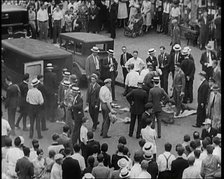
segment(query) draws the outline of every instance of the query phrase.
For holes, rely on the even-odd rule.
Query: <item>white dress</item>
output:
[[[144,12],[143,19],[143,24],[147,26],[151,26],[151,19],[152,21],[151,14],[151,10],[152,6],[150,1],[149,0],[147,1],[144,0],[142,5],[142,9],[141,10],[143,14]]]
[[[136,10],[140,7],[139,4],[138,0],[130,0],[130,4],[129,5],[130,9],[129,18],[129,22],[132,16],[137,14],[138,10]]]
[[[117,18],[120,19],[126,19],[128,16],[127,5],[125,0],[120,0],[118,3],[118,13]]]

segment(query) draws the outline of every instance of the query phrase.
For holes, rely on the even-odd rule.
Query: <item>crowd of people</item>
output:
[[[32,139],[32,147],[28,147],[24,145],[24,138],[21,136],[16,137],[13,142],[11,137],[7,136],[4,138],[5,144],[2,148],[2,179],[17,178],[21,179],[26,178],[51,179],[68,179],[72,178],[83,179],[115,179],[119,178],[132,179],[138,178],[157,179],[167,179],[212,178],[216,179],[221,178],[221,134],[213,135],[205,134],[206,129],[202,129],[201,137],[199,132],[195,131],[192,137],[188,134],[183,136],[183,141],[179,141],[175,147],[175,153],[171,152],[173,146],[168,141],[164,145],[164,152],[158,154],[156,148],[156,143],[153,142],[154,138],[153,129],[151,129],[152,123],[151,119],[147,118],[146,123],[147,127],[142,130],[143,138],[139,140],[139,149],[131,154],[130,147],[124,135],[119,138],[116,151],[111,154],[108,153],[108,144],[100,142],[94,139],[94,135],[92,131],[84,130],[80,134],[80,143],[75,143],[72,147],[69,135],[69,125],[63,126],[63,134],[56,133],[52,135],[53,142],[47,148],[47,154],[45,158],[42,147],[37,139]],[[7,121],[4,119],[2,125],[5,133],[10,132],[10,127]],[[82,127],[85,128],[86,119],[84,117]]]
[[[32,38],[37,38],[38,35],[40,39],[47,40],[48,37],[53,38],[53,43],[57,43],[59,34],[62,32],[87,32],[98,33],[103,30],[110,32],[112,38],[116,38],[116,28],[125,27],[123,28],[133,29],[133,25],[136,20],[135,16],[139,15],[143,18],[143,22],[140,26],[142,31],[147,33],[153,29],[159,33],[163,32],[164,34],[168,34],[172,36],[171,45],[176,43],[180,44],[180,25],[187,23],[190,28],[196,31],[196,38],[193,43],[198,44],[201,49],[204,49],[208,41],[213,41],[215,45],[216,50],[220,51],[221,45],[221,9],[219,9],[215,15],[208,14],[208,9],[205,8],[201,14],[197,17],[195,22],[191,22],[190,17],[193,12],[191,12],[192,4],[190,0],[189,2],[174,0],[129,0],[110,1],[106,0],[99,1],[89,0],[90,1],[82,0],[65,0],[61,1],[57,0],[43,1],[38,0],[20,1],[17,2],[5,0],[3,4],[15,4],[22,5],[28,9],[29,15],[29,22],[32,33]],[[194,34],[190,35],[189,38],[193,38]]]

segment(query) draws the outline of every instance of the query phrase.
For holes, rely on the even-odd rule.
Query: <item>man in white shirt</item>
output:
[[[202,151],[199,158],[201,160],[205,159],[207,156],[207,151],[206,148],[208,144],[209,146],[209,141],[208,143],[207,139],[204,139],[202,142]]]
[[[129,71],[126,77],[125,82],[125,92],[123,94],[124,96],[133,89],[137,88],[138,87],[137,83],[138,85],[139,77],[139,73],[134,70],[134,64],[132,63],[128,65]]]
[[[39,139],[44,138],[41,136],[40,123],[40,105],[41,105],[45,102],[44,101],[42,94],[37,88],[37,87],[40,82],[37,78],[36,78],[32,80],[31,85],[34,87],[30,89],[29,89],[27,93],[26,101],[29,103],[30,111],[30,136],[28,137],[33,138],[34,128],[34,123],[36,119],[36,127]]]
[[[134,64],[134,70],[140,73],[143,68],[144,66],[145,68],[145,63],[142,59],[138,57],[138,51],[134,50],[136,51],[133,51],[133,57],[128,60],[125,64],[125,66],[128,70],[128,65],[132,63]]]
[[[170,143],[166,143],[164,146],[165,148],[165,152],[159,155],[157,161],[159,173],[158,177],[161,178],[159,177],[166,179],[172,178],[171,169],[172,160],[173,161],[176,159],[174,155],[170,153],[171,149],[172,149],[172,145]]]
[[[195,159],[194,155],[193,157],[192,155],[189,159],[188,157],[188,161],[189,167],[184,170],[183,172],[182,179],[188,179],[193,178],[191,179],[195,178],[198,179],[202,178],[200,174],[200,172],[197,167],[197,166],[194,165]]]
[[[53,43],[56,44],[60,34],[61,30],[61,21],[63,17],[62,11],[60,10],[59,5],[56,5],[55,11],[54,9],[52,16],[53,26]]]
[[[199,150],[195,150],[194,153],[195,159],[194,166],[196,166],[200,173],[201,169],[202,161],[200,158],[201,151]]]
[[[62,169],[63,155],[61,154],[56,154],[54,158],[55,159],[55,163],[53,165],[51,170],[51,174],[50,178],[53,179],[62,179]]]
[[[103,137],[104,138],[109,138],[112,137],[107,135],[110,125],[109,113],[113,113],[112,114],[116,113],[112,108],[111,104],[112,102],[112,95],[110,90],[111,86],[111,82],[112,80],[108,78],[109,79],[104,80],[104,83],[105,85],[101,87],[99,94],[99,97],[101,102],[101,106],[103,117],[103,121],[101,130],[101,134]]]
[[[47,41],[48,33],[49,24],[48,22],[49,18],[47,10],[45,4],[44,6],[44,2],[41,6],[42,7],[38,10],[37,15],[38,27],[40,35],[40,40],[45,39],[43,40]]]
[[[17,177],[17,175],[15,171],[16,164],[18,159],[22,158],[24,155],[23,151],[21,149],[21,141],[20,137],[16,137],[14,141],[14,143],[15,147],[11,147],[8,151],[6,155],[6,159],[7,167],[6,172],[9,176],[13,178],[16,177]]]
[[[213,138],[213,147],[214,145],[213,155],[215,155],[219,157],[221,161],[221,149],[220,144],[220,140],[217,136]]]
[[[9,136],[11,129],[11,128],[8,121],[3,118],[2,119],[2,124],[1,122],[2,126],[2,131],[1,132],[2,138],[1,136],[2,143],[2,147],[6,146],[5,145],[5,139],[8,135]]]
[[[71,157],[74,159],[76,159],[79,163],[79,164],[81,171],[85,171],[83,170],[87,167],[86,166],[84,158],[80,153],[81,148],[79,144],[75,143],[77,144],[74,144],[73,150],[74,148],[74,153]]]
[[[134,158],[134,164],[131,169],[130,174],[130,179],[132,179],[137,178],[142,171],[140,161],[141,163],[142,158],[142,154],[138,151],[136,153],[135,151]]]

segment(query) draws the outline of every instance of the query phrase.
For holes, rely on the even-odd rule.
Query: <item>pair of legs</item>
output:
[[[108,137],[108,133],[107,135],[110,125],[109,113],[110,111],[106,103],[101,103],[102,114],[103,116],[103,121],[101,130],[101,134],[104,138]]]
[[[138,122],[136,136],[136,138],[139,138],[140,136],[141,126],[142,114],[135,114],[131,113],[131,120],[129,130],[129,136],[132,137],[133,133],[136,120],[137,117]]]

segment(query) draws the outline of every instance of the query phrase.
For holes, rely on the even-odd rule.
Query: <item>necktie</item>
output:
[[[215,100],[216,96],[216,94],[214,94],[213,100],[211,106],[211,108],[214,107]]]
[[[124,53],[123,58],[125,64],[127,60],[126,58],[126,54],[125,55]]]
[[[178,59],[178,55],[176,53],[175,57],[176,55],[175,60],[175,65],[177,63]]]

